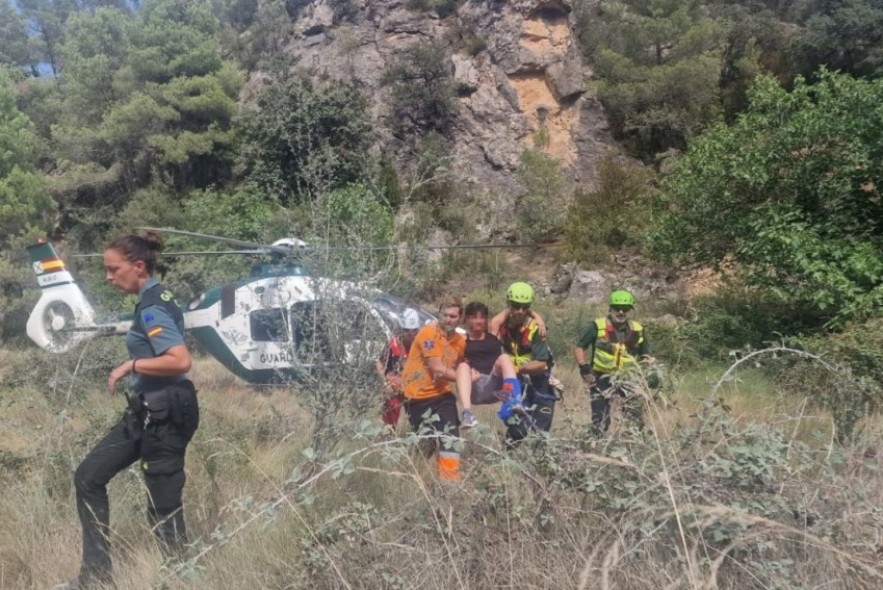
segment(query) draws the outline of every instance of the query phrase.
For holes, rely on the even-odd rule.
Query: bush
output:
[[[428,12],[434,10],[441,20],[455,13],[459,7],[463,2],[463,0],[409,0],[407,7],[409,10]]]
[[[435,132],[445,135],[450,133],[458,111],[457,90],[453,78],[447,47],[441,42],[436,41],[426,43],[418,43],[403,51],[390,66],[384,76],[384,83],[392,87],[392,100],[389,108],[394,118],[391,124],[399,135],[420,134]]]
[[[559,161],[539,150],[525,149],[521,155],[518,177],[523,193],[517,200],[515,206],[519,232],[528,242],[555,240],[561,232],[564,222],[565,210],[563,201],[564,181],[559,170]]]
[[[853,436],[860,420],[883,407],[883,317],[877,317],[862,323],[848,324],[842,331],[817,335],[807,338],[789,340],[793,345],[820,356],[825,363],[804,359],[784,359],[775,369],[778,384],[788,392],[805,396],[821,407],[831,411],[833,417],[838,438],[842,441]]]
[[[566,254],[579,263],[597,264],[608,262],[613,251],[626,247],[639,247],[651,221],[649,206],[654,190],[655,175],[650,169],[639,164],[620,160],[609,151],[599,165],[598,188],[593,191],[577,190],[568,211],[564,230]]]
[[[712,294],[696,296],[676,311],[676,315],[688,318],[687,322],[675,327],[653,326],[651,345],[654,355],[674,360],[678,359],[689,366],[700,361],[725,361],[732,357],[733,352],[767,347],[770,343],[780,342],[786,337],[813,333],[821,329],[824,319],[812,313],[811,309],[787,302],[770,292],[741,286],[734,278]]]
[[[265,88],[258,97],[257,108],[245,116],[243,127],[244,144],[241,157],[249,179],[284,205],[307,201],[319,194],[365,179],[365,172],[370,169],[368,157],[373,131],[366,103],[355,86],[336,85],[324,89],[316,88],[307,73],[299,72],[294,74],[283,74],[280,79]]]

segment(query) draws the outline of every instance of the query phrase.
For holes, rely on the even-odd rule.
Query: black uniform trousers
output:
[[[457,408],[457,398],[451,392],[425,399],[410,399],[405,402],[408,410],[410,422],[414,431],[418,433],[425,427],[430,429],[434,433],[441,435],[448,435],[452,437],[459,437],[459,427],[460,423]],[[423,442],[420,447],[424,455],[428,457],[437,450],[438,443],[434,442],[428,443]]]
[[[610,426],[610,412],[611,400],[613,396],[628,397],[623,386],[614,384],[610,374],[604,373],[594,373],[595,380],[589,391],[592,421],[594,427],[598,433],[606,432]],[[623,410],[623,415],[638,424],[642,425],[643,413],[639,407],[624,405]]]
[[[524,414],[514,414],[506,420],[506,439],[507,445],[512,446],[516,445],[532,431],[538,431],[547,432],[551,429],[554,413],[556,398],[549,383],[549,373],[534,374],[528,379],[523,379],[522,384],[524,391],[524,400],[523,404],[526,410]]]
[[[145,424],[144,419],[130,409],[126,410],[121,421],[94,447],[77,468],[74,479],[77,501],[77,509],[83,532],[83,546],[82,563],[78,581],[84,587],[96,582],[105,582],[110,579],[112,566],[108,536],[109,530],[109,503],[106,486],[114,476],[140,459],[142,471],[148,494],[148,521],[167,552],[173,552],[182,548],[187,541],[182,505],[182,495],[185,482],[184,461],[187,444],[198,426],[198,408],[195,389],[188,390],[174,389],[185,400],[178,405],[185,408],[183,419],[177,424],[171,420]]]

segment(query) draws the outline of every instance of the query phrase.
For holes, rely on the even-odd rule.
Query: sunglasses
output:
[[[526,304],[511,302],[511,300],[508,304],[511,309],[515,311],[529,310],[530,308],[530,304]]]
[[[630,306],[612,306],[611,309],[614,313],[626,313],[631,312],[633,308]]]

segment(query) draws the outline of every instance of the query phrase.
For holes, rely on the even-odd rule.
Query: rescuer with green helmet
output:
[[[649,359],[649,351],[643,325],[631,319],[635,303],[633,295],[628,290],[616,290],[609,296],[609,312],[607,316],[596,319],[586,330],[573,349],[574,357],[579,367],[580,373],[589,390],[593,425],[601,432],[606,431],[610,424],[610,401],[613,395],[627,396],[621,384],[615,383],[612,377],[635,367],[638,361],[644,358]],[[632,410],[632,417],[640,420],[640,411]],[[590,361],[587,361],[586,350],[591,349]]]
[[[549,432],[552,423],[556,398],[549,381],[553,364],[553,359],[550,347],[533,316],[530,308],[534,300],[534,289],[526,282],[515,282],[507,289],[507,303],[508,311],[505,322],[499,328],[497,335],[506,353],[510,357],[523,384],[523,402],[513,399],[505,400],[498,414],[507,424],[507,442],[512,445],[523,439],[532,430]]]

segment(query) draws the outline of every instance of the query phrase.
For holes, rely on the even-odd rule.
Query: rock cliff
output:
[[[457,114],[449,134],[453,144],[452,167],[471,190],[507,194],[516,187],[515,174],[522,150],[540,143],[549,154],[559,159],[566,177],[574,183],[593,183],[595,165],[605,148],[613,144],[601,105],[586,89],[587,70],[583,68],[573,32],[571,0],[474,0],[458,3],[441,19],[436,9],[421,9],[415,0],[316,0],[299,6],[286,52],[299,67],[311,68],[327,80],[358,81],[368,96],[385,148],[406,160],[408,147],[389,131],[398,114],[391,109],[389,86],[384,84],[384,74],[397,57],[416,44],[437,43],[446,50],[444,58],[457,90]]]

